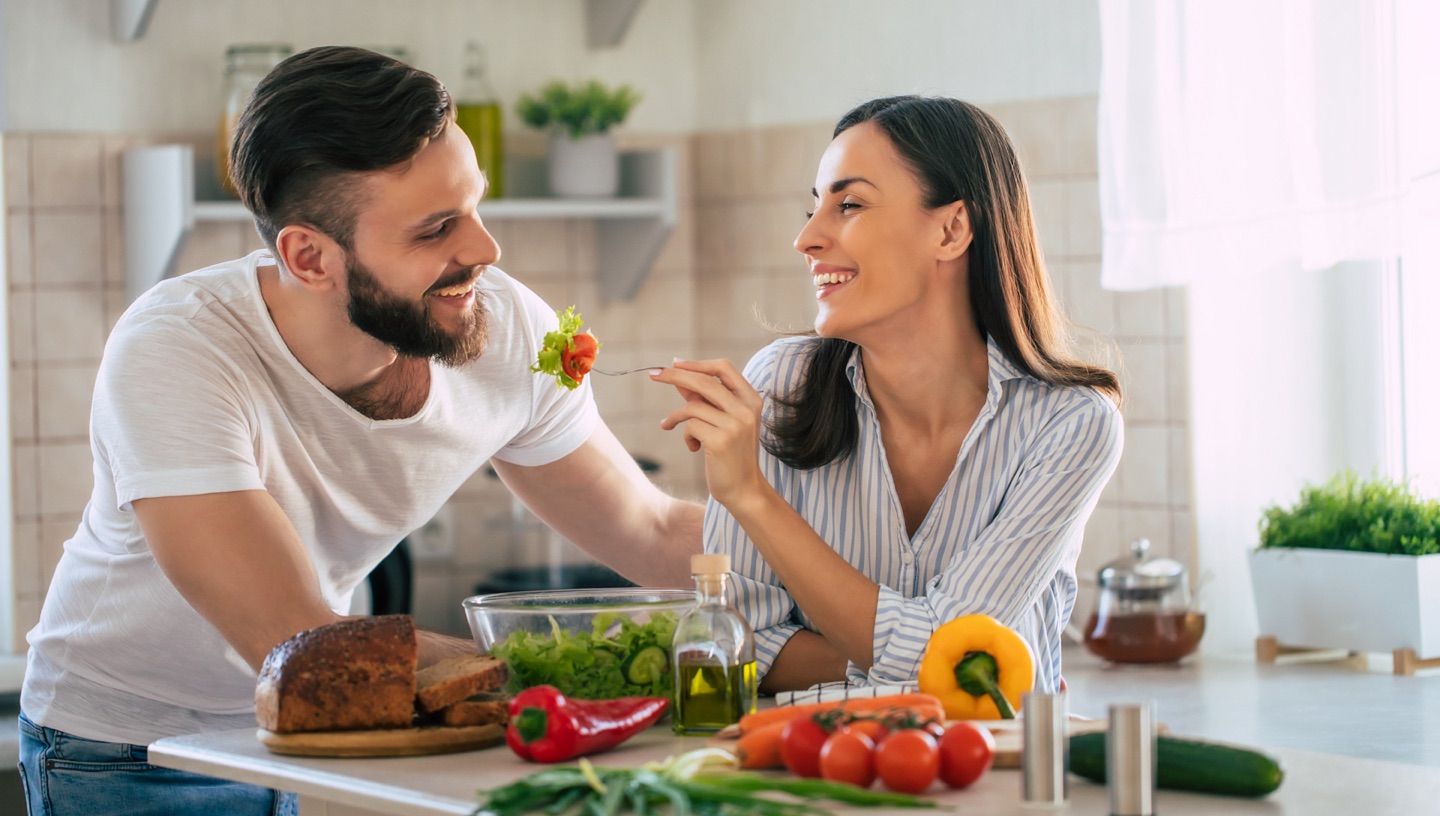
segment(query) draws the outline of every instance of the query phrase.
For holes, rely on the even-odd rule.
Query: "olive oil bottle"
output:
[[[477,162],[487,179],[486,199],[496,199],[504,196],[505,182],[501,106],[486,73],[485,52],[480,42],[472,41],[467,45],[465,75],[456,102],[456,124],[468,137],[476,153]]]
[[[757,680],[753,630],[741,614],[728,604],[726,593],[730,564],[729,556],[721,554],[692,555],[692,574],[696,580],[697,603],[677,624],[671,649],[674,686],[672,705],[672,723],[675,734],[712,734],[739,720],[741,716],[755,711],[757,702]]]

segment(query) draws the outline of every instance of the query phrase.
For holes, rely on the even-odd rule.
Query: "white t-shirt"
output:
[[[305,370],[280,337],[260,293],[256,267],[275,263],[264,249],[242,259],[164,281],[135,301],[108,339],[94,392],[91,426],[95,486],[78,530],[65,546],[37,625],[33,630],[21,707],[34,722],[82,737],[137,744],[188,732],[254,726],[255,673],[212,625],[189,605],[159,569],[131,509],[134,499],[260,489],[274,497],[311,553],[325,600],[338,614],[347,611],[352,590],[405,535],[427,522],[464,481],[492,457],[527,467],[552,462],[574,451],[590,436],[598,415],[588,383],[572,393],[529,371],[544,333],[557,327],[556,315],[538,296],[499,270],[486,271],[476,289],[490,315],[487,349],[479,359],[458,369],[432,363],[430,396],[416,416],[375,421],[354,410]]]

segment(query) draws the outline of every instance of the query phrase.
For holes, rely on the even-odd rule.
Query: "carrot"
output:
[[[854,713],[871,713],[891,709],[909,710],[919,718],[932,718],[944,721],[944,710],[941,701],[933,695],[920,693],[905,693],[871,698],[866,698],[784,706],[761,710],[744,716],[740,720],[739,725],[742,736],[773,723],[785,723],[797,715],[810,715],[840,709]]]
[[[781,736],[790,720],[780,720],[744,733],[732,749],[741,768],[750,769],[784,768],[781,752]]]

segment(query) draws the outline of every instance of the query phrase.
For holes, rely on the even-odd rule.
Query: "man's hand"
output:
[[[543,466],[524,467],[492,459],[492,463],[504,483],[538,517],[557,532],[627,578],[645,586],[690,587],[689,557],[700,552],[703,505],[674,499],[653,486],[603,421],[580,448],[559,460]]]
[[[185,600],[210,622],[257,672],[271,649],[297,632],[342,619],[323,600],[314,564],[288,518],[267,492],[258,490],[136,500],[133,509],[158,565]]]

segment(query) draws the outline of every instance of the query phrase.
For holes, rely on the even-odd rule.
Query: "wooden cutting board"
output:
[[[987,728],[995,739],[996,749],[993,767],[1015,769],[1022,768],[1022,722],[1015,720],[997,720],[995,721],[973,721],[978,725]],[[1074,736],[1079,734],[1106,731],[1106,720],[1082,718],[1071,715],[1068,734]]]
[[[272,753],[301,756],[324,757],[376,757],[424,755],[459,752],[485,748],[504,742],[505,725],[499,724],[459,727],[431,726],[404,729],[276,734],[265,729],[257,729],[258,738]]]

